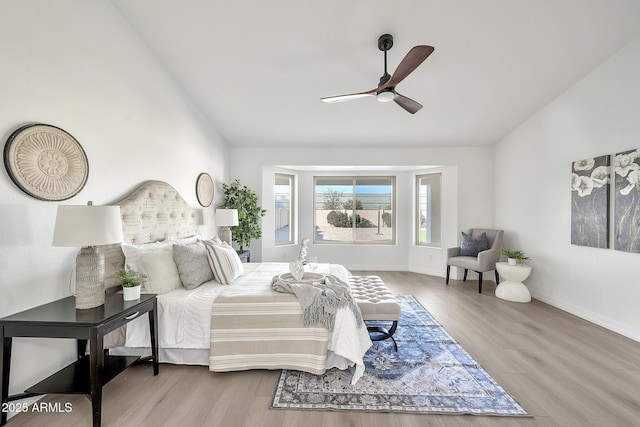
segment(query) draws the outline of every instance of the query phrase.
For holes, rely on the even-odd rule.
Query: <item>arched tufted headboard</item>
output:
[[[124,239],[126,243],[137,245],[159,241],[174,237],[185,237],[197,234],[198,220],[197,213],[170,184],[162,181],[145,181],[128,195],[122,199],[109,205],[121,206],[121,213]],[[118,268],[124,267],[124,255],[120,245],[108,245],[100,247],[105,256],[105,285],[108,288],[119,285],[113,277]]]
[[[126,243],[141,244],[163,240],[170,237],[185,236],[197,234],[197,214],[172,186],[162,181],[146,181],[123,199],[110,205],[120,205],[122,217],[124,239]]]

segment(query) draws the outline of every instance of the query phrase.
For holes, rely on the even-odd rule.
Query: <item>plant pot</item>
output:
[[[509,265],[511,265],[515,266],[517,264],[517,260],[514,258],[508,258],[507,260]]]
[[[125,301],[129,301],[136,300],[140,298],[141,288],[141,286],[135,286],[133,287],[123,287],[123,298]]]

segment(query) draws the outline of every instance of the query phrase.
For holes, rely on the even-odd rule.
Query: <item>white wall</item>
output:
[[[640,148],[640,37],[602,65],[500,142],[496,148],[496,223],[505,227],[505,246],[524,250],[532,259],[533,272],[527,282],[534,297],[640,341],[640,317],[637,310],[640,297],[640,255],[605,249],[589,248],[570,244],[571,199],[570,178],[572,162],[581,159]]]
[[[209,172],[217,183],[227,179],[227,147],[215,129],[205,121],[109,1],[59,0],[55,1],[11,0],[0,3],[0,129],[4,142],[16,128],[28,123],[41,122],[59,126],[74,136],[84,148],[89,161],[89,177],[86,186],[76,197],[60,203],[35,200],[21,192],[12,182],[3,167],[0,186],[0,317],[70,295],[68,284],[77,249],[51,247],[53,227],[58,204],[84,204],[89,200],[99,205],[118,199],[144,180],[155,179],[167,181],[181,193],[192,206],[199,207],[195,194],[195,181],[200,172]],[[14,339],[10,393],[19,392],[73,360],[75,346],[71,340]],[[204,211],[204,234],[212,231],[213,208]],[[217,185],[216,199],[220,201],[221,191]]]
[[[255,190],[260,197],[263,209],[272,210],[274,171],[302,169],[307,171],[297,172],[298,178],[299,238],[313,237],[312,210],[312,177],[320,172],[308,171],[309,167],[331,165],[334,174],[385,175],[397,175],[397,244],[392,246],[386,245],[342,245],[334,244],[310,245],[309,251],[318,256],[321,261],[341,263],[352,269],[375,269],[408,270],[444,276],[446,247],[457,245],[459,231],[476,226],[493,227],[493,161],[494,153],[492,147],[368,148],[252,148],[232,147],[230,151],[230,179],[239,178],[241,182]],[[445,189],[442,248],[415,247],[412,225],[413,219],[414,175],[421,170],[418,166],[440,165]],[[251,244],[252,261],[289,261],[297,255],[298,247],[273,245],[274,220],[269,213],[262,219],[263,238]],[[380,171],[380,166],[395,167],[396,171]],[[349,166],[359,167],[356,173]],[[415,172],[409,170],[413,165]]]

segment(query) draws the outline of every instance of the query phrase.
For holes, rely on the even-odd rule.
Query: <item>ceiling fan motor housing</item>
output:
[[[396,94],[394,90],[392,89],[383,89],[383,90],[377,93],[377,100],[380,102],[389,102],[395,99]]]

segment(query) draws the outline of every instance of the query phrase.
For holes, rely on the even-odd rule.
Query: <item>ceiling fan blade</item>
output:
[[[396,93],[394,100],[397,104],[410,113],[414,114],[422,108],[423,106],[419,103],[407,97],[400,94]]]
[[[369,96],[375,95],[378,90],[377,88],[369,91],[357,93],[334,96],[321,98],[322,101],[328,103],[335,103],[339,102],[348,101]]]
[[[435,50],[433,46],[419,45],[412,48],[407,54],[398,66],[391,78],[383,87],[393,88],[411,73]]]

